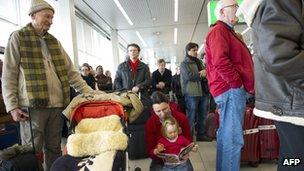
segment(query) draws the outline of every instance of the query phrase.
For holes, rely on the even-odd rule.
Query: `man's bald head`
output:
[[[215,12],[217,19],[223,21],[228,24],[234,25],[236,24],[238,20],[236,16],[235,17],[236,10],[237,12],[238,6],[236,0],[222,0],[218,1],[215,11]]]

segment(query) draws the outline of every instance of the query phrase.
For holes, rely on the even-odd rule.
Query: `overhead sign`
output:
[[[218,1],[212,0],[210,1],[209,1],[207,5],[208,19],[208,23],[209,27],[210,25],[215,23],[217,20],[215,13],[215,11]],[[244,19],[243,18],[239,18],[239,23],[244,23]],[[237,3],[240,4],[244,1],[242,0],[237,0]]]

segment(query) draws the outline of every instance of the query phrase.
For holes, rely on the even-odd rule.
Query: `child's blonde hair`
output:
[[[161,133],[163,137],[168,137],[167,134],[167,126],[170,125],[174,126],[176,130],[178,133],[179,134],[181,133],[181,129],[177,121],[174,117],[170,116],[166,116],[164,119],[163,124],[162,122]]]

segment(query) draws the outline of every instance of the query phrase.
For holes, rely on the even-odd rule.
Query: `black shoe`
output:
[[[134,171],[141,171],[141,168],[140,167],[136,167]]]
[[[196,141],[204,141],[209,142],[213,141],[213,138],[206,136],[201,136],[203,137],[198,137],[197,136]]]

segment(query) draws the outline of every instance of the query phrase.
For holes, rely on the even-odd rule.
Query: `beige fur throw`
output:
[[[120,119],[121,119],[119,116],[115,115],[109,115],[111,116],[106,116],[101,118],[97,118],[91,119],[93,118],[86,119],[82,119],[75,128],[75,133],[90,133],[98,131],[118,131],[122,129],[122,127]]]
[[[96,132],[84,134],[80,133],[81,134],[73,134],[68,137],[67,144],[67,150],[68,154],[74,157],[81,157],[93,155],[97,155],[103,152],[113,150],[125,150],[127,147],[127,142],[128,138],[125,134],[120,131],[117,132],[113,131],[100,131]]]
[[[122,126],[120,122],[120,118],[116,115],[112,115],[106,117],[95,119],[82,119],[79,123],[75,128],[75,134],[69,135],[67,142],[67,151],[69,155],[76,157],[81,157],[94,155],[98,155],[106,151],[117,150],[125,150],[127,147],[127,143],[128,137],[122,131]]]

